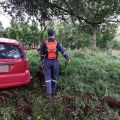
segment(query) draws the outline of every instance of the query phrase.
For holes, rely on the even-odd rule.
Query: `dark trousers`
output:
[[[57,81],[58,77],[59,65],[59,63],[57,59],[50,60],[52,59],[45,59],[44,62],[44,71],[45,81],[47,93],[48,96],[51,96],[54,91],[55,93]]]

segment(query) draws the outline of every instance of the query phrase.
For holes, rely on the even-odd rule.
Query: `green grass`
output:
[[[75,50],[73,51],[69,50],[68,52],[73,62],[69,65],[65,63],[65,59],[60,57],[60,67],[59,80],[57,94],[52,101],[48,102],[45,96],[44,90],[39,79],[35,77],[40,65],[39,54],[35,51],[27,51],[27,55],[29,60],[30,65],[31,73],[33,77],[31,82],[28,86],[17,89],[13,88],[7,90],[12,93],[14,93],[12,97],[7,96],[4,101],[0,103],[0,120],[26,120],[32,116],[32,120],[119,120],[120,118],[119,113],[119,109],[114,110],[109,107],[106,102],[101,102],[101,100],[107,96],[112,96],[119,100],[120,98],[120,60],[120,51],[91,51],[87,49],[83,49],[79,50]]]

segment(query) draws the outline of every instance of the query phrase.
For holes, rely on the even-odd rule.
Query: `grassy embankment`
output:
[[[120,115],[119,117],[120,112],[118,108],[120,107],[119,102],[112,98],[120,99],[120,51],[92,51],[83,49],[85,50],[79,50],[69,51],[72,61],[71,65],[65,64],[65,61],[62,57],[60,60],[60,70],[58,88],[57,94],[50,103],[45,97],[43,86],[41,84],[41,79],[36,78],[36,74],[39,68],[40,63],[39,62],[39,57],[36,51],[28,51],[27,53],[29,60],[30,64],[31,72],[33,76],[32,81],[28,86],[20,88],[6,89],[11,93],[0,94],[0,120],[31,120],[29,119],[36,120],[120,120]],[[116,102],[116,105],[112,104]]]

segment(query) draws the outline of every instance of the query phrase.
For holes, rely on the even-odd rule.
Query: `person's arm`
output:
[[[58,51],[60,51],[63,56],[68,62],[70,64],[71,61],[65,50],[59,42],[58,41],[57,47]]]

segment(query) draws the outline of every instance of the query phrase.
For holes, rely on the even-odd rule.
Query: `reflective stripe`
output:
[[[51,80],[47,80],[44,82],[51,82]]]
[[[42,55],[40,56],[44,56],[46,55]]]
[[[66,53],[65,51],[63,55],[66,55]]]
[[[51,80],[56,83],[57,83],[57,80]]]

